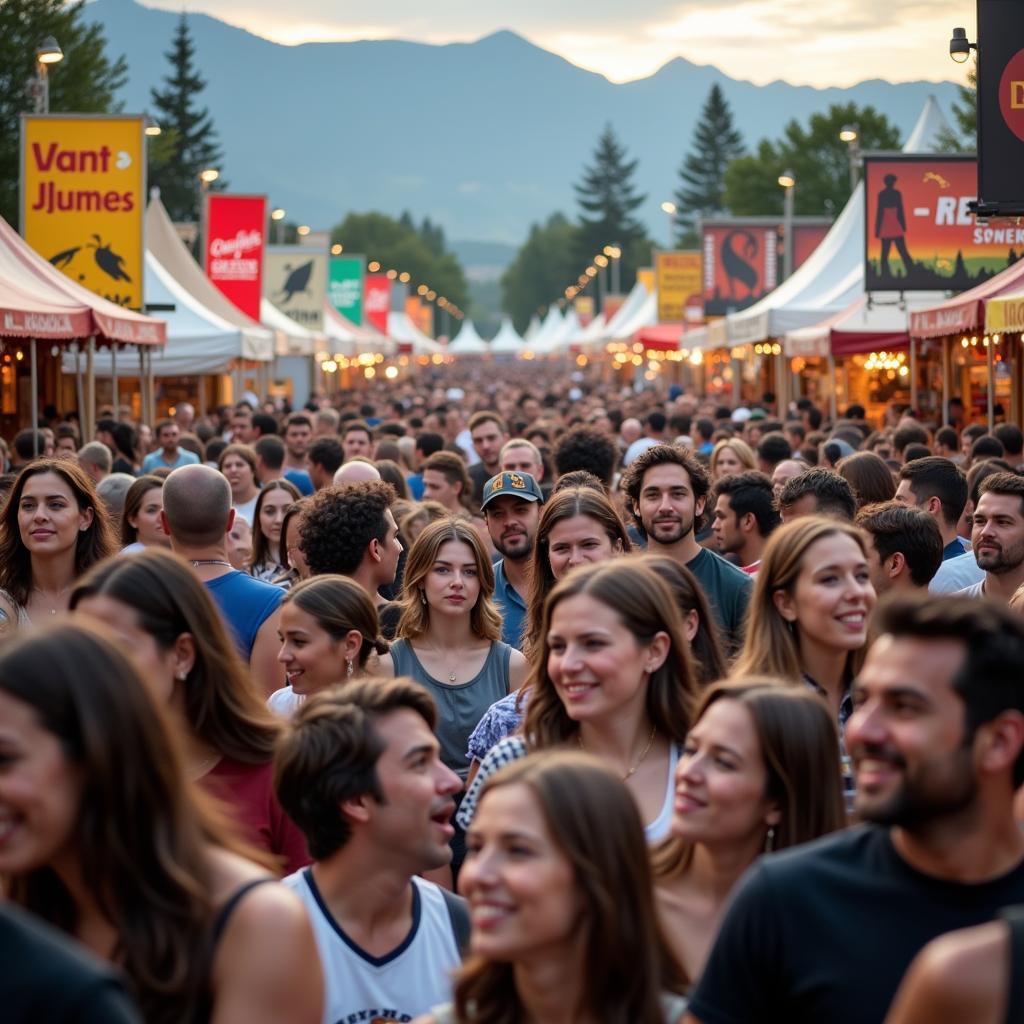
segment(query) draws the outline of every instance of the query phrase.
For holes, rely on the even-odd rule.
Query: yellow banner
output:
[[[989,333],[1010,332],[1024,332],[1024,295],[1015,295],[1007,297],[989,300],[986,306],[985,331]]]
[[[143,225],[145,198],[145,167],[142,117],[81,117],[53,115],[22,117],[22,184],[21,231],[28,244],[72,279],[118,305],[134,309],[143,308]]]
[[[700,251],[679,251],[675,252],[656,252],[655,257],[655,273],[658,301],[658,321],[682,323],[686,315],[686,306],[691,297],[701,295],[702,285],[702,269]]]
[[[653,293],[655,286],[655,272],[653,267],[644,267],[638,269],[636,273],[637,280],[642,283],[648,293]]]

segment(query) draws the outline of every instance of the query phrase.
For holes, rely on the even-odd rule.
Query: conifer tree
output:
[[[182,14],[172,42],[172,49],[165,54],[171,65],[170,74],[165,77],[163,90],[153,89],[151,93],[157,119],[168,138],[159,149],[159,158],[150,161],[149,184],[160,187],[161,199],[172,219],[178,221],[198,221],[198,174],[204,168],[216,168],[222,171],[223,156],[208,108],[198,108],[197,99],[207,84],[194,65],[195,47],[187,25],[186,15]],[[210,188],[217,190],[225,189],[226,183],[222,175]]]
[[[698,219],[725,212],[724,187],[724,173],[731,161],[743,155],[745,151],[741,134],[734,128],[732,112],[718,83],[712,85],[695,128],[691,149],[679,170],[681,184],[675,195],[677,206],[677,242],[683,249],[697,245],[696,223]]]
[[[594,152],[592,164],[584,169],[582,181],[574,186],[581,212],[577,229],[577,251],[581,271],[606,245],[617,244],[623,252],[619,272],[620,287],[625,290],[632,286],[638,264],[650,255],[644,227],[636,216],[636,212],[647,199],[646,195],[637,193],[634,178],[638,164],[637,160],[628,160],[625,148],[618,140],[611,125],[606,124]]]

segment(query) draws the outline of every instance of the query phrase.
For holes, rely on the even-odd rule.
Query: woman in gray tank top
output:
[[[563,750],[530,755],[493,775],[481,792],[479,808],[467,835],[467,853],[458,888],[468,901],[472,923],[470,954],[455,982],[453,1003],[437,1008],[414,1024],[468,1024],[485,1021],[565,1021],[569,1009],[573,1020],[620,1024],[679,1024],[686,1010],[685,980],[661,930],[655,909],[647,846],[635,798],[617,774],[583,751]]]
[[[520,653],[501,641],[501,618],[493,602],[494,578],[491,564],[476,532],[467,521],[451,518],[432,523],[418,537],[409,552],[403,581],[402,613],[390,654],[380,658],[383,673],[411,677],[429,690],[438,707],[437,734],[444,763],[465,778],[469,769],[468,737],[491,704],[522,684],[526,673],[526,661]]]

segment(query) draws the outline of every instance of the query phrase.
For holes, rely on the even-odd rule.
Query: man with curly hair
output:
[[[579,470],[586,470],[600,479],[606,490],[610,489],[614,476],[618,455],[615,445],[606,435],[592,427],[580,425],[569,430],[559,438],[553,454],[558,475]]]
[[[704,466],[688,449],[673,445],[659,445],[642,452],[625,471],[622,484],[635,520],[646,535],[650,553],[668,556],[691,571],[707,596],[719,625],[730,646],[738,646],[752,584],[751,577],[717,554],[700,546],[695,539],[695,531],[703,525],[710,482]]]
[[[382,634],[390,639],[397,623],[397,606],[390,604],[380,593],[380,588],[393,585],[403,548],[398,536],[398,528],[390,507],[396,496],[391,485],[379,480],[341,487],[329,487],[319,491],[311,498],[300,525],[300,547],[312,575],[334,573],[349,576],[363,587],[374,602],[380,617]]]

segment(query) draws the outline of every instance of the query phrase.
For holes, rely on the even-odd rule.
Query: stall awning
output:
[[[673,351],[679,351],[684,328],[682,323],[660,323],[640,328],[634,336],[636,340],[650,350]]]
[[[11,337],[29,337],[55,341],[85,338],[94,335],[103,340],[129,344],[162,345],[166,339],[166,326],[163,321],[125,309],[100,297],[64,275],[30,247],[7,222],[0,218],[0,334]]]
[[[1024,291],[1024,260],[1021,260],[979,285],[943,302],[914,313],[910,319],[910,334],[916,338],[936,337],[978,330],[984,327],[987,304],[997,298],[1014,296]]]
[[[985,314],[985,333],[1020,332],[1024,331],[1024,290],[1012,295],[1008,295],[993,299],[987,303]]]

